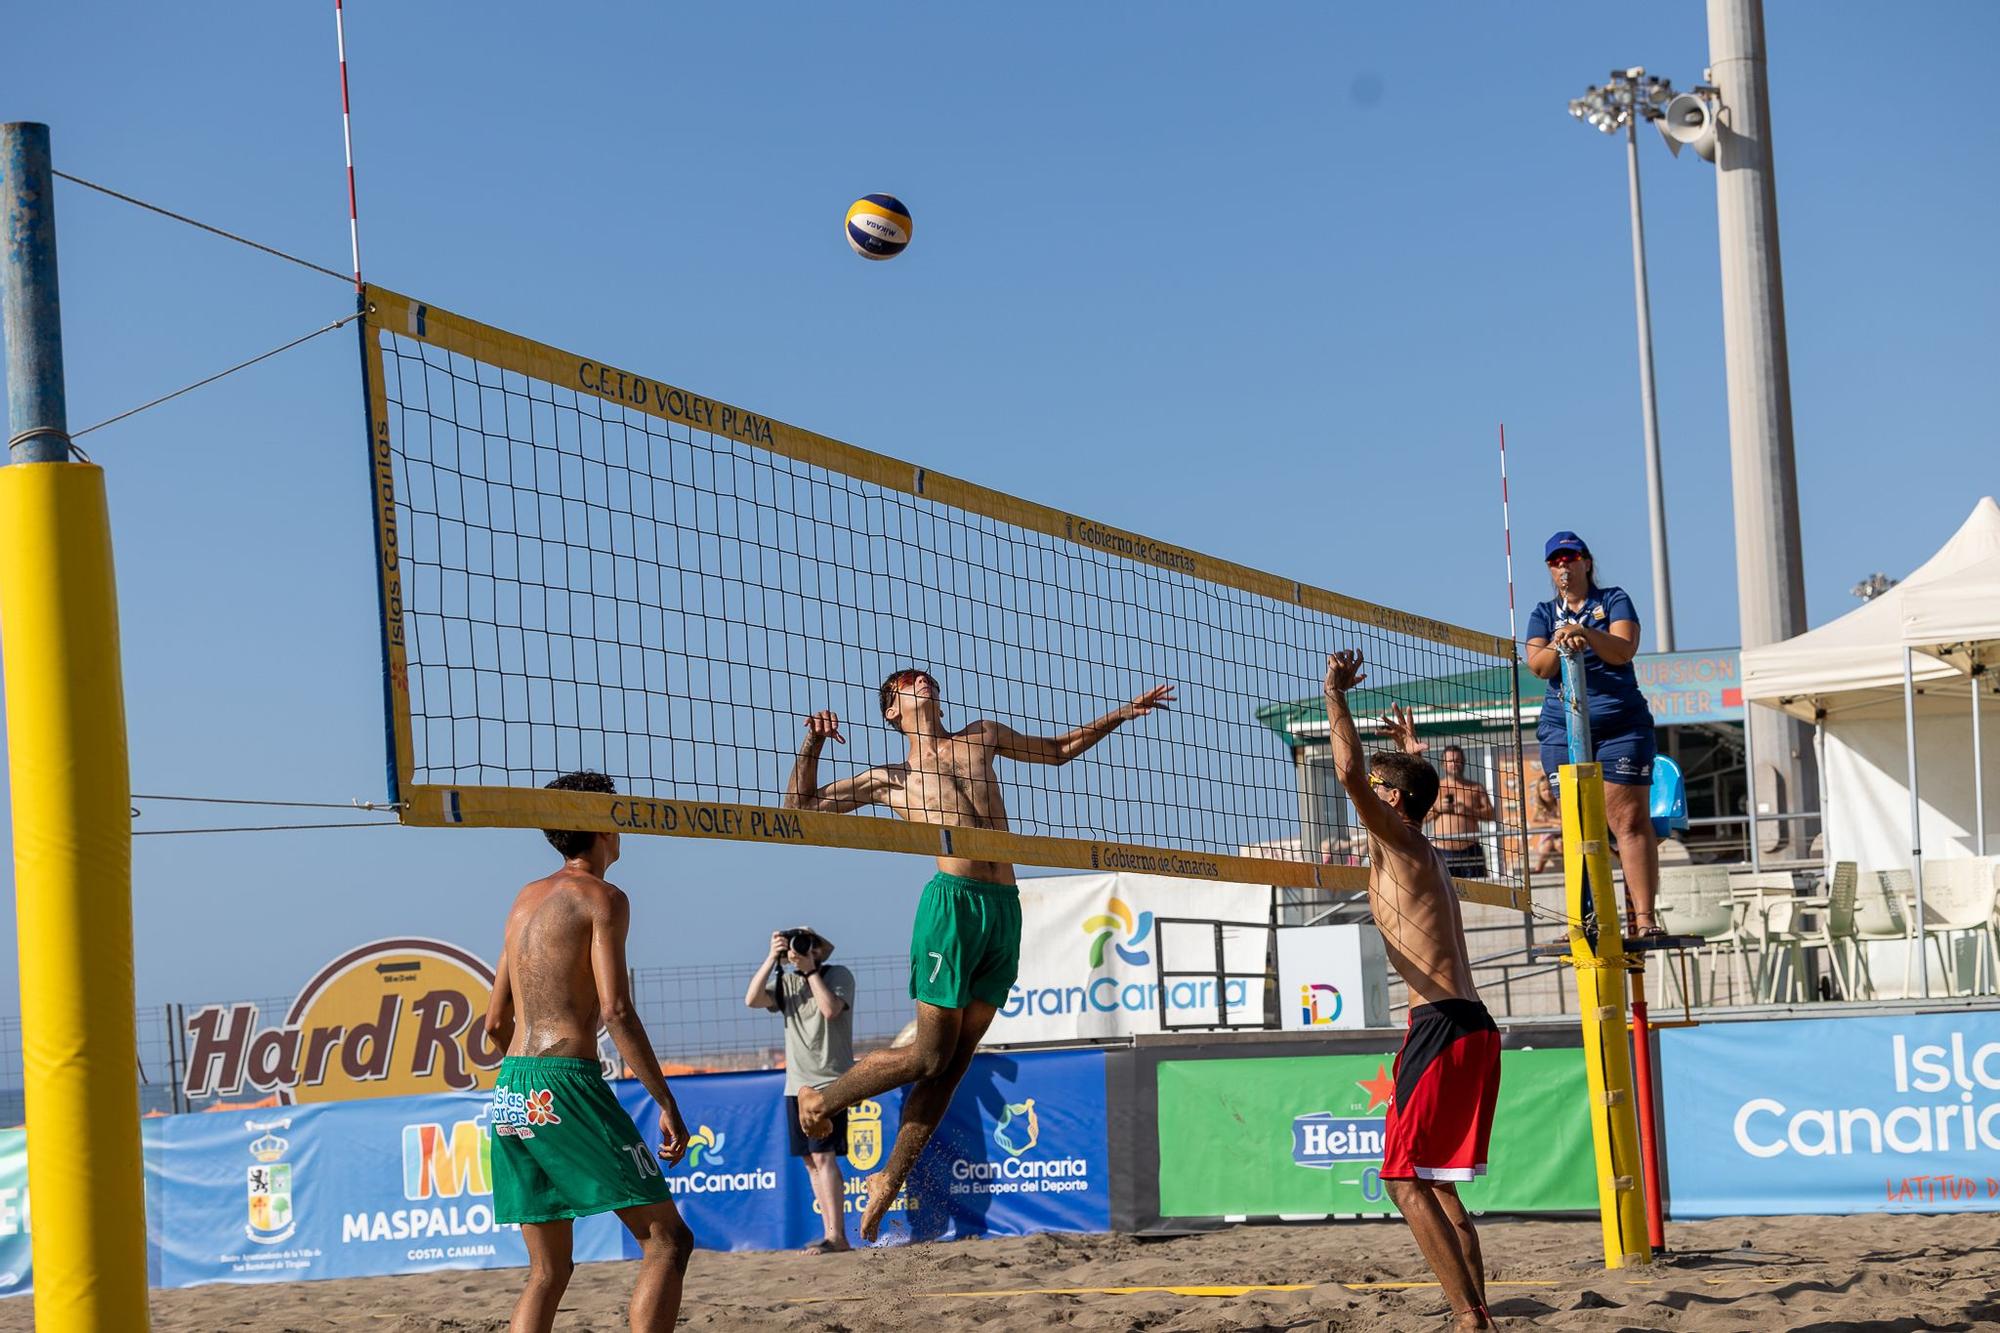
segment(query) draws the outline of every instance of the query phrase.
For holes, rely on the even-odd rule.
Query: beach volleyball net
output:
[[[1052,867],[1146,872],[1300,887],[1359,885],[1361,836],[1341,798],[1310,773],[1314,709],[1327,650],[1359,647],[1369,659],[1365,726],[1392,703],[1411,707],[1433,757],[1456,737],[1491,751],[1504,724],[1518,774],[1516,659],[1508,640],[1345,597],[843,443],[601,360],[559,350],[371,286],[361,326],[378,547],[392,796],[406,824],[600,829],[955,855]],[[895,819],[879,808],[838,815],[782,808],[806,714],[837,710],[847,742],[822,752],[821,783],[907,758],[908,743],[881,717],[877,687],[904,667],[927,669],[938,682],[948,727],[987,717],[1037,736],[1075,729],[1162,682],[1178,687],[1173,707],[1129,723],[1069,765],[1000,764],[1010,830],[950,828]],[[1502,850],[1521,841],[1518,802],[1488,829],[1490,876],[1464,883],[1469,897],[1525,905]],[[618,796],[544,790],[550,778],[585,767],[612,777]],[[1276,490],[1272,521],[1331,522],[1314,497]]]

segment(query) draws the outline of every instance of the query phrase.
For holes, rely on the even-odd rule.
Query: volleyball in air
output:
[[[869,194],[855,201],[847,211],[845,229],[849,246],[864,259],[887,260],[903,252],[912,237],[912,221],[908,210],[900,200],[889,194]]]

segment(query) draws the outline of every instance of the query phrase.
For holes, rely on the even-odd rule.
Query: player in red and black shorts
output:
[[[1484,1175],[1500,1077],[1500,1036],[1484,1004],[1476,1000],[1445,999],[1411,1008],[1406,1038],[1395,1063],[1394,1094],[1386,1121],[1382,1179],[1458,1183]]]
[[[1446,860],[1424,835],[1423,824],[1440,791],[1440,775],[1426,760],[1407,711],[1393,707],[1382,728],[1398,748],[1364,757],[1345,694],[1363,679],[1361,654],[1349,651],[1328,656],[1325,693],[1335,769],[1370,839],[1369,905],[1390,960],[1411,990],[1410,1030],[1396,1064],[1394,1095],[1385,1128],[1384,1186],[1407,1222],[1453,1309],[1453,1331],[1493,1328],[1486,1302],[1482,1260],[1477,1233],[1456,1192],[1456,1184],[1483,1174],[1499,1085],[1499,1037],[1473,983],[1457,897]]]

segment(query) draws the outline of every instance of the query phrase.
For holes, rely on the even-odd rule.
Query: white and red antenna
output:
[[[344,21],[341,0],[334,0],[338,49],[347,185],[350,213],[350,239],[354,281],[357,294],[362,290],[358,240],[358,221],[352,148],[351,115],[344,36]]]
[[[1510,512],[1505,433],[1504,422],[1499,425],[1499,450],[1503,519],[1503,533],[1505,548],[1510,639],[1518,645],[1519,639],[1516,618],[1514,571],[1512,561]]]

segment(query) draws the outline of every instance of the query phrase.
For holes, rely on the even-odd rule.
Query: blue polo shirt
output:
[[[1589,710],[1594,726],[1601,721],[1651,722],[1650,708],[1637,683],[1634,665],[1612,666],[1588,646],[1583,651]],[[1591,629],[1606,632],[1618,621],[1640,622],[1631,598],[1620,588],[1592,587],[1581,609],[1573,611],[1560,598],[1538,603],[1529,617],[1528,638],[1549,640],[1560,625],[1579,622]],[[1560,676],[1548,682],[1543,711],[1544,718],[1563,716]]]

